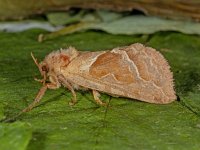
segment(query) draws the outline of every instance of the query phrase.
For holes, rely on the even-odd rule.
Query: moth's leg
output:
[[[60,86],[59,82],[58,84],[51,83],[47,83],[49,84],[46,84],[48,89],[58,89]]]
[[[44,85],[39,91],[35,99],[34,100],[28,107],[21,111],[23,112],[27,112],[31,110],[32,110],[32,108],[36,106],[36,104],[40,102],[41,99],[45,93],[47,89],[47,85]]]
[[[26,108],[23,110],[21,111],[23,112],[27,112],[33,109],[37,104],[38,103],[39,103],[42,98],[43,97],[45,93],[48,88],[51,89],[55,89],[59,87],[59,85],[51,83],[47,83],[49,84],[45,84],[39,91],[36,97],[32,103]]]
[[[71,94],[72,92],[73,97],[71,101],[70,100],[69,105],[71,105],[71,106],[76,104],[77,102],[77,97],[75,92],[73,88],[69,82],[62,76],[58,76],[59,81],[61,82],[63,86],[67,88],[69,91],[70,89]]]
[[[108,104],[103,102],[102,102],[100,98],[98,97],[100,97],[100,93],[98,91],[94,90],[92,90],[93,96],[97,104],[102,106],[106,106]]]

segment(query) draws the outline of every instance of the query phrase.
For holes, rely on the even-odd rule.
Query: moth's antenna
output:
[[[39,64],[37,60],[34,56],[32,52],[31,51],[31,56],[34,61],[34,62],[37,66],[39,69]]]
[[[33,78],[37,81],[43,83],[44,86],[46,79],[46,74],[43,74],[40,68],[39,64],[37,60],[34,56],[32,52],[31,51],[31,56],[34,62],[38,68],[41,74],[44,78],[42,79]]]

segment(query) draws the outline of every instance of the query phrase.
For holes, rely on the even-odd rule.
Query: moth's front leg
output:
[[[102,101],[99,97],[100,97],[100,93],[98,91],[94,90],[92,90],[93,96],[97,104],[101,106],[106,106],[108,104],[103,102]]]
[[[39,91],[36,97],[32,103],[26,108],[23,110],[21,111],[23,112],[27,112],[33,109],[40,101],[45,93],[47,89],[57,89],[59,86],[56,84],[50,83],[48,83],[44,85]]]
[[[70,90],[73,96],[72,100],[69,102],[69,106],[70,104],[71,106],[76,104],[77,103],[77,99],[76,94],[73,88],[69,82],[62,76],[60,76],[62,75],[58,76],[58,78],[60,82],[60,84],[61,82],[63,86]]]

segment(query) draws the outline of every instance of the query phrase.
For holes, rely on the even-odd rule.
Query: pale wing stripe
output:
[[[80,67],[80,71],[84,71],[89,72],[91,65],[96,61],[99,56],[107,52],[105,51],[101,51],[103,52],[99,54],[94,57],[95,58],[90,59],[88,63],[83,65]]]
[[[123,59],[124,60],[128,61],[130,64],[130,66],[134,66],[133,67],[136,72],[137,77],[141,80],[145,82],[148,82],[142,78],[141,77],[137,67],[134,62],[134,61],[129,58],[128,54],[124,51],[115,49],[115,50],[112,51],[115,53],[117,53],[122,55]],[[129,68],[130,70],[130,67]]]
[[[119,51],[118,49],[117,53],[123,54],[122,55],[123,59],[129,61],[129,63],[131,63],[135,69],[136,71],[137,77],[143,81],[144,82],[152,83],[153,85],[154,86],[161,91],[161,93],[167,97],[167,96],[164,92],[162,88],[158,86],[153,82],[144,80],[145,79],[141,78],[140,74],[137,67],[134,62],[135,61],[131,60],[127,53],[124,51]],[[146,56],[146,52],[144,52],[145,54]],[[117,50],[114,51],[115,53],[116,51]]]
[[[153,82],[152,82],[155,87],[158,88],[167,98],[167,96],[163,90],[164,89],[158,86]],[[158,72],[159,74],[158,70],[158,67],[155,65],[153,65],[152,58],[151,56],[150,58],[150,62],[152,66],[152,67],[156,67],[157,74]],[[144,51],[142,52],[146,55],[145,56],[149,58],[147,53]]]

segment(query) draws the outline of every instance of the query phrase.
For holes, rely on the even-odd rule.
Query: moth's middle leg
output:
[[[94,90],[92,90],[93,95],[94,99],[98,105],[105,106],[108,104],[103,102],[102,101],[99,97],[100,97],[100,93],[98,91]]]
[[[60,76],[62,75],[58,76],[59,81],[61,82],[63,86],[67,88],[69,91],[70,89],[71,94],[72,92],[73,97],[71,101],[70,100],[69,105],[71,105],[71,106],[76,104],[77,102],[77,97],[75,92],[73,88],[69,82],[62,76]]]

